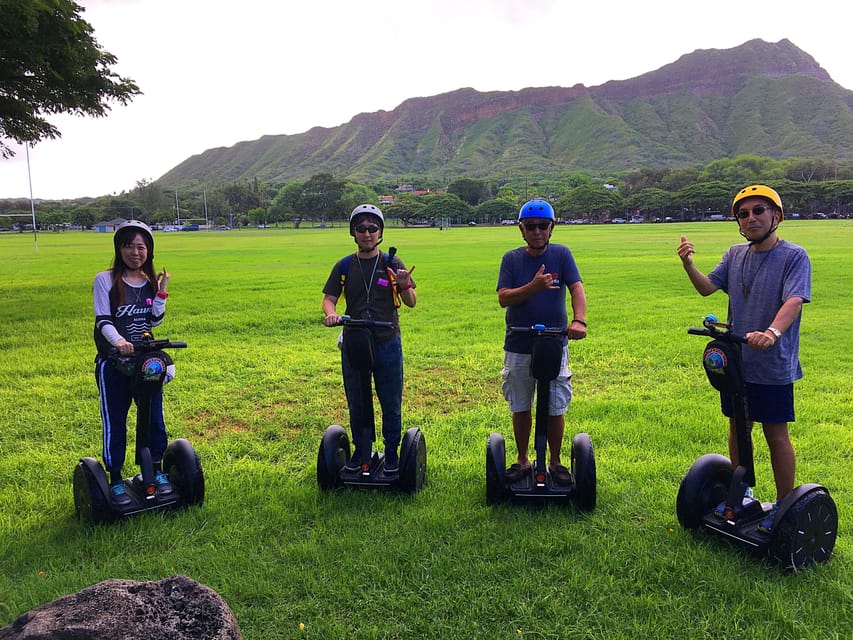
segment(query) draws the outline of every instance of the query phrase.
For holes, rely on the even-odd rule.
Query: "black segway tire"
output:
[[[487,504],[492,505],[503,502],[507,496],[505,472],[506,468],[506,461],[505,440],[501,434],[492,432],[488,437],[486,452],[486,492]]]
[[[186,505],[197,505],[203,503],[205,491],[205,485],[203,472],[199,457],[190,443],[185,439],[176,439],[169,443],[163,457],[162,467],[174,489],[178,492],[182,503]]]
[[[590,436],[586,433],[578,433],[572,440],[571,463],[575,486],[575,502],[579,509],[589,512],[595,508],[597,495],[596,486],[596,470],[593,445]]]
[[[694,530],[700,527],[704,516],[718,504],[725,499],[733,476],[732,464],[728,458],[718,454],[705,454],[696,460],[683,478],[677,495],[676,508],[678,520],[684,529]]]
[[[349,439],[345,429],[339,425],[330,425],[324,432],[318,451],[317,466],[317,480],[319,488],[324,491],[329,491],[337,487],[341,486],[340,475],[341,470],[349,460],[351,455]]]
[[[425,440],[421,431],[416,426],[407,430],[402,440],[400,450],[400,463],[399,488],[408,493],[414,493],[422,489],[426,480],[427,454]]]
[[[98,462],[92,458],[83,458],[74,469],[73,478],[73,488],[76,517],[80,520],[95,524],[109,523],[114,520],[114,515],[110,506],[109,487],[105,472]]]
[[[832,554],[838,530],[838,517],[835,503],[826,490],[819,485],[815,485],[810,489],[799,486],[794,492],[802,491],[802,495],[784,511],[779,512],[772,530],[770,547],[771,553],[783,566],[796,570],[815,564],[827,562]]]

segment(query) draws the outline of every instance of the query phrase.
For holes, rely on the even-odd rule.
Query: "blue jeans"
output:
[[[96,369],[95,373],[99,391],[100,409],[103,431],[103,455],[107,471],[112,474],[120,474],[125,461],[127,441],[127,418],[131,403],[134,399],[131,384],[131,378],[119,372],[112,363],[99,357],[96,361]],[[152,459],[155,463],[161,461],[168,443],[163,413],[162,390],[158,390],[151,399],[149,445]]]
[[[396,451],[400,444],[402,425],[401,412],[403,381],[403,362],[401,338],[399,334],[390,339],[375,345],[372,378],[382,411],[382,433],[386,452],[391,450]],[[365,413],[364,395],[370,394],[370,402],[372,402],[369,373],[365,377],[367,388],[366,393],[362,387],[362,372],[354,368],[350,362],[345,349],[342,349],[342,371],[350,418],[350,428],[356,455],[366,460],[376,439],[374,422]]]

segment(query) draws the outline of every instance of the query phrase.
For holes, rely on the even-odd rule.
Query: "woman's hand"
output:
[[[133,344],[122,338],[114,346],[118,351],[120,355],[125,356],[133,354],[134,350]]]
[[[166,292],[169,278],[170,278],[170,274],[166,270],[164,266],[158,275],[157,274],[158,290],[160,292]]]

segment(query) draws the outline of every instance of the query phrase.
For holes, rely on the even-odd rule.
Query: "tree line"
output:
[[[819,160],[796,159],[778,160],[753,156],[740,156],[693,168],[644,168],[609,176],[596,176],[578,172],[542,177],[519,176],[489,179],[459,177],[443,184],[434,180],[389,181],[363,185],[320,172],[303,182],[266,183],[257,179],[232,183],[218,188],[180,192],[164,189],[155,182],[140,180],[132,190],[118,195],[67,201],[37,201],[36,218],[39,227],[66,225],[88,228],[107,220],[136,218],[157,225],[192,223],[233,226],[299,224],[305,221],[317,224],[345,222],[350,211],[361,202],[379,205],[388,219],[405,224],[429,225],[478,223],[491,224],[515,218],[521,203],[533,197],[549,199],[561,219],[599,222],[632,216],[649,221],[657,219],[698,220],[713,212],[728,215],[733,194],[749,183],[766,183],[780,191],[787,212],[809,217],[819,212],[846,217],[853,213],[853,164],[840,166]],[[31,211],[26,200],[0,200],[0,214],[20,214],[24,219]],[[2,217],[0,226],[10,227],[17,218]],[[425,189],[401,189],[400,181]]]

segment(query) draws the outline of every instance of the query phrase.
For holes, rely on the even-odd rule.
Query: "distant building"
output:
[[[104,222],[100,222],[95,225],[96,231],[100,233],[114,233],[118,227],[118,226],[127,221],[122,218],[117,218],[112,220]]]

